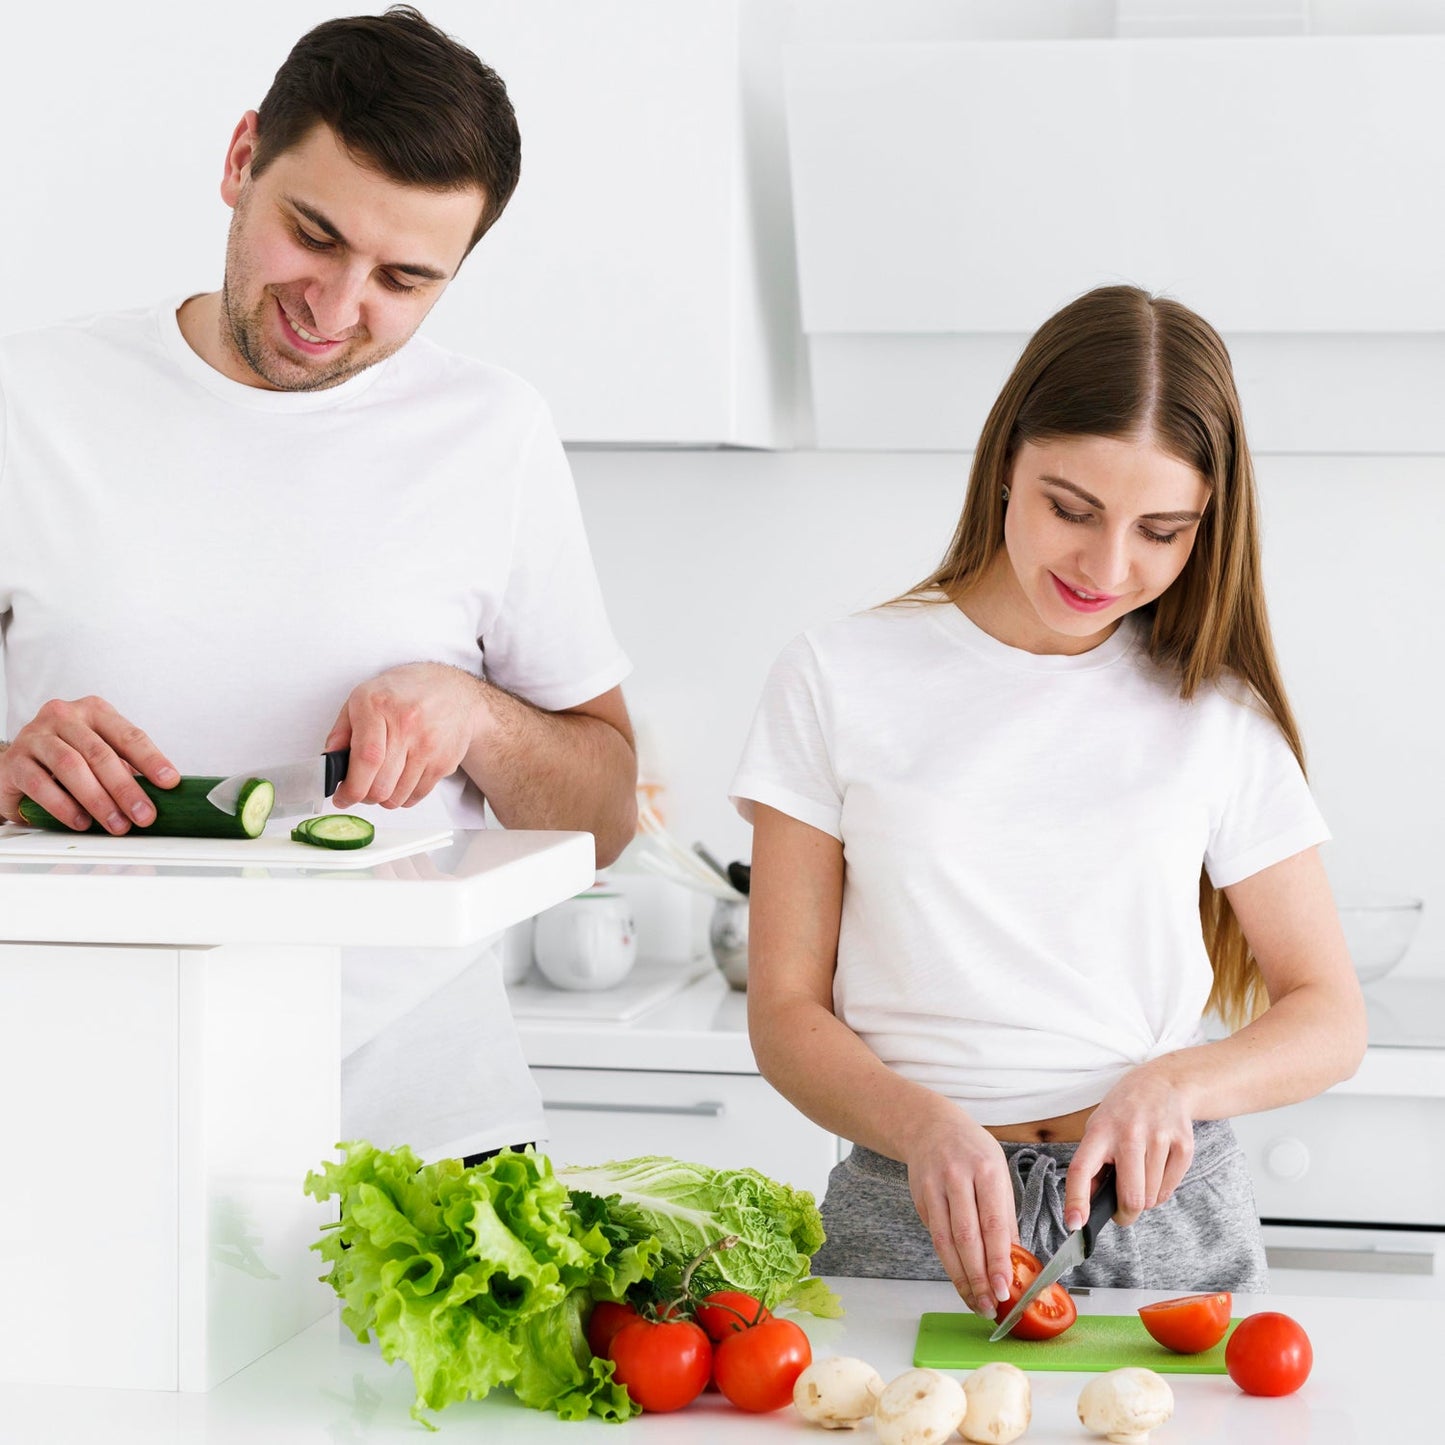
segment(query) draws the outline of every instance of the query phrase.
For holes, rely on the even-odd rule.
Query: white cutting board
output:
[[[25,828],[8,822],[0,826],[0,862],[94,862],[213,867],[278,866],[313,869],[357,869],[424,851],[451,841],[452,831],[377,827],[372,844],[357,850],[333,850],[293,841],[290,837],[291,821],[268,827],[257,839],[225,839],[151,836],[133,833],[117,836],[97,832],[85,834]]]

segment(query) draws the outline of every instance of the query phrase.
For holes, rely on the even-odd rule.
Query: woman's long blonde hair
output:
[[[1004,492],[1019,445],[1070,436],[1146,437],[1199,472],[1213,494],[1185,569],[1163,595],[1143,609],[1151,657],[1177,674],[1182,698],[1229,669],[1249,684],[1304,766],[1303,745],[1280,678],[1262,588],[1255,481],[1229,356],[1220,336],[1188,307],[1129,285],[1093,289],[1052,316],[1032,337],[986,419],[972,465],[966,498],[951,544],[937,569],[904,595],[909,600],[960,599],[977,585],[1004,544]],[[1214,976],[1208,1007],[1235,1028],[1257,1016],[1268,1004],[1264,981],[1227,899],[1200,873],[1200,918]]]

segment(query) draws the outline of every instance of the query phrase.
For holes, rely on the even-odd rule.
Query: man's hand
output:
[[[19,801],[25,795],[76,831],[86,830],[94,818],[111,834],[127,833],[132,821],[145,827],[155,820],[155,808],[135,780],[137,771],[162,788],[172,787],[179,779],[178,771],[141,729],[128,721],[102,699],[93,696],[72,701],[50,700],[0,754],[0,817],[19,822]]]
[[[471,746],[485,683],[458,668],[440,663],[413,663],[392,668],[352,690],[324,744],[324,751],[350,746],[347,776],[334,795],[334,804],[342,809],[360,803],[373,803],[389,808],[409,807],[426,797],[439,781],[457,771]]]

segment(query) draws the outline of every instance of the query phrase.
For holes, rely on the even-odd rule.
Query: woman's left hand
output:
[[[1071,1231],[1080,1227],[1088,1216],[1092,1182],[1104,1163],[1113,1162],[1119,1199],[1114,1221],[1123,1227],[1133,1223],[1144,1211],[1166,1201],[1177,1188],[1193,1159],[1193,1123],[1186,1093],[1170,1076],[1164,1057],[1132,1069],[1105,1096],[1090,1117],[1068,1171],[1065,1198],[1065,1224]]]

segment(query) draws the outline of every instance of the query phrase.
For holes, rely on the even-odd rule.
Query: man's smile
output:
[[[291,315],[278,299],[277,306],[283,320],[292,334],[302,345],[301,349],[313,354],[323,353],[338,345],[347,338],[327,338],[314,333],[303,326]]]

